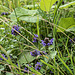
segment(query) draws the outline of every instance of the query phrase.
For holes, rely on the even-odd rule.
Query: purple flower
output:
[[[50,69],[49,75],[50,74],[53,73]]]
[[[5,15],[5,12],[2,12],[1,14],[2,16]]]
[[[34,34],[33,42],[37,42],[38,35],[36,34]]]
[[[24,73],[25,73],[29,71],[28,67],[23,68],[25,69]],[[29,63],[28,66],[30,67],[32,66],[29,66]]]
[[[34,37],[33,40],[33,42],[37,42],[37,38]]]
[[[1,58],[0,56],[0,60],[4,60]]]
[[[40,70],[42,65],[40,65],[40,62],[37,62],[37,64],[35,64],[35,68],[36,70]]]
[[[2,12],[1,15],[3,16],[4,15],[8,15],[10,13],[6,12]]]
[[[35,50],[31,52],[30,52],[32,56],[36,57],[37,56],[39,55],[39,51]]]
[[[42,43],[40,43],[44,46],[46,46],[46,43],[42,40],[41,39]]]
[[[3,53],[2,55],[3,57],[7,59],[7,58]],[[0,60],[4,60],[1,58],[0,56]]]
[[[50,44],[53,44],[53,37],[50,41]]]
[[[14,29],[11,30],[11,34],[13,34],[13,35],[17,35],[18,33],[16,31],[18,31],[20,33],[18,25],[13,25],[13,27]],[[15,31],[15,30],[17,30]],[[15,29],[15,30],[14,30]]]
[[[75,41],[75,37],[74,36],[73,41]],[[71,38],[69,41],[72,43],[72,42]]]
[[[40,54],[38,55],[46,55],[48,53],[43,52],[45,51],[40,51]]]
[[[41,44],[44,46],[48,46],[52,44],[53,44],[53,37],[49,42],[49,38],[46,37],[44,40],[40,40],[43,42]]]
[[[38,38],[38,35],[36,34],[33,35],[37,38]]]
[[[27,67],[23,68],[25,69],[24,73],[28,72],[28,68]]]
[[[16,64],[17,66],[18,68],[18,63]]]

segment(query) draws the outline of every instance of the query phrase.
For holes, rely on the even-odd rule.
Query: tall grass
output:
[[[13,28],[12,27],[11,23],[12,23],[9,18],[7,18],[0,16],[0,29],[2,26],[6,29],[5,32],[2,30],[1,29],[0,39],[4,38],[3,39],[5,40],[2,45],[1,41],[0,44],[0,51],[1,49],[0,53],[1,57],[2,58],[6,61],[4,62],[0,61],[0,64],[4,65],[8,65],[10,67],[11,71],[11,72],[8,73],[15,75],[18,74],[22,75],[26,74],[22,71],[26,71],[19,66],[21,66],[19,61],[17,61],[18,65],[18,66],[15,65],[10,58],[9,53],[11,52],[8,52],[9,49],[5,47],[8,47],[7,40],[13,43],[10,43],[12,44],[10,45],[15,44],[17,48],[18,46],[19,53],[23,54],[22,53],[26,50],[29,52],[35,50],[35,49],[39,51],[41,50],[41,45],[40,40],[44,38],[45,37],[48,37],[48,34],[51,34],[50,38],[54,37],[53,46],[53,51],[57,51],[57,55],[52,59],[49,60],[49,63],[43,60],[40,60],[40,62],[41,62],[51,69],[52,67],[54,75],[66,75],[70,74],[71,75],[75,75],[75,65],[73,53],[74,53],[74,48],[75,50],[74,46],[70,48],[68,46],[69,39],[70,39],[75,43],[71,37],[70,38],[69,34],[70,33],[70,34],[75,35],[75,33],[73,32],[66,33],[68,32],[64,32],[62,31],[58,28],[58,26],[59,28],[58,23],[61,17],[61,11],[63,10],[59,11],[59,8],[63,0],[62,0],[58,3],[56,8],[54,10],[53,18],[51,21],[51,11],[48,12],[49,14],[49,18],[47,18],[47,12],[42,11],[41,9],[41,11],[44,16],[43,17],[41,22],[39,22],[39,17],[37,17],[37,22],[35,23],[27,23],[26,21],[27,25],[23,23],[25,21],[20,22],[18,17],[17,16],[15,8],[20,7],[24,7],[24,5],[32,5],[33,3],[33,9],[31,10],[35,10],[36,9],[35,4],[36,6],[36,2],[41,2],[38,0],[30,0],[32,1],[27,0],[23,0],[23,4],[22,1],[18,0],[1,0],[0,3],[0,5],[1,9],[0,14],[3,12],[7,12],[7,9],[10,14],[13,10],[15,13],[15,15],[17,20],[16,24],[18,24],[21,28],[24,31],[21,31],[25,34],[20,33]],[[43,73],[38,71],[33,68],[35,67],[30,67],[26,65],[31,71],[30,72],[29,70],[27,75],[33,75],[31,74],[39,75],[43,75]],[[32,42],[34,35],[33,36],[34,32],[36,35],[37,33],[39,37],[38,40],[39,40],[37,44],[35,44]],[[15,36],[7,35],[8,32],[8,30],[11,35],[11,30],[9,29],[12,29],[17,33],[19,34],[19,37]],[[65,44],[64,41],[61,39],[60,39],[62,44],[61,43],[62,47],[62,50],[59,49],[61,49],[59,45],[60,44],[58,38],[59,40],[59,38],[58,36],[60,35],[60,38],[64,37],[67,38],[63,40],[65,40]],[[2,53],[6,54],[6,55],[8,59],[6,59],[1,55]],[[30,64],[26,56],[26,55],[25,53],[24,57],[26,60],[28,64]],[[68,66],[65,61],[67,61],[69,59],[70,64]],[[57,29],[59,29],[61,33],[59,33],[58,34]],[[16,41],[14,44],[13,40],[17,40]],[[5,22],[6,19],[9,22]],[[37,29],[35,29],[33,31],[33,27]],[[43,34],[43,38],[40,36]],[[14,46],[15,50],[13,49],[14,52],[16,49]],[[66,15],[62,15],[65,17],[66,17]],[[46,57],[44,58],[50,58],[48,57],[44,56]],[[67,2],[67,0],[64,1]],[[36,60],[38,58],[37,56]],[[39,7],[38,10],[40,9]],[[69,12],[68,15],[70,14]],[[61,28],[63,29],[62,26]],[[20,40],[23,39],[22,41]],[[65,68],[67,69],[62,69]],[[7,70],[6,73],[8,72]],[[5,36],[6,34],[7,36]],[[74,43],[73,45],[75,45]],[[44,35],[43,33],[44,32]],[[11,50],[11,47],[10,48]],[[69,67],[70,66],[72,67]]]

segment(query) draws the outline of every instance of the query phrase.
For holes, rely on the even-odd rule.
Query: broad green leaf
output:
[[[57,0],[41,0],[40,4],[40,8],[44,11],[50,11],[50,10],[52,6]]]
[[[31,56],[31,54],[30,53],[23,52],[21,55],[19,59],[20,62],[20,64],[27,63],[33,61],[35,59],[35,57]],[[26,58],[25,58],[26,55]],[[26,59],[28,59],[26,60]],[[27,61],[29,61],[27,62]]]
[[[74,25],[70,27],[65,31],[75,31],[75,25]]]
[[[12,12],[9,16],[11,19],[11,21],[17,21],[16,17],[17,15],[17,19],[18,17],[20,21],[21,20],[28,22],[34,22],[34,24],[37,20],[37,16],[39,16],[40,17],[38,11],[36,10],[30,10],[20,7],[16,8],[15,7],[16,14],[15,16],[15,12]],[[41,18],[39,18],[39,19],[40,19]]]
[[[20,17],[19,19],[27,22],[33,22],[33,23],[37,22],[37,17],[39,16],[22,16],[24,17]],[[40,20],[42,18],[39,18],[39,22]]]
[[[65,29],[67,29],[72,26],[73,27],[75,25],[75,19],[71,17],[68,18],[61,18],[59,24],[58,24],[58,28],[60,28],[58,29],[57,32],[65,31]],[[59,30],[59,29],[61,29]],[[62,30],[60,31],[60,30]]]
[[[58,8],[62,9],[70,7],[71,5],[75,5],[75,1],[71,2],[67,4],[61,6]]]

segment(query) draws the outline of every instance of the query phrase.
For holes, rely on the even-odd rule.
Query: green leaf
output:
[[[0,11],[2,12],[6,12],[4,11],[8,12],[9,10],[10,9],[2,5],[0,5]]]
[[[62,9],[70,7],[71,5],[75,5],[75,1],[71,2],[67,4],[61,6],[58,8]]]
[[[50,58],[52,58],[52,59],[56,56],[57,52],[58,51],[51,51],[50,54]]]
[[[51,44],[48,49],[50,50],[54,48],[53,44],[52,46]]]
[[[24,17],[20,17],[19,19],[27,22],[33,22],[33,23],[37,22],[37,16],[22,16]],[[40,22],[41,17],[39,20]]]
[[[71,27],[71,26],[73,27],[75,25],[75,19],[71,17],[68,18],[61,18],[58,27],[59,29],[57,29],[57,32],[65,31],[65,29],[68,29],[69,27]],[[59,30],[59,29],[61,29]],[[60,31],[60,30],[62,30]]]
[[[12,73],[6,72],[6,75],[15,75]]]
[[[28,51],[28,53],[24,52],[23,52],[20,57],[19,62],[20,60],[20,64],[23,64],[24,62],[24,64],[32,61],[36,58],[32,56],[31,55]]]
[[[0,65],[0,73],[1,75],[1,71],[4,70],[4,66]]]
[[[75,25],[71,26],[65,31],[75,31]]]
[[[28,22],[35,22],[33,23],[37,22],[37,16],[41,17],[40,16],[37,10],[30,10],[20,7],[16,8],[15,7],[16,14],[15,16],[15,12],[12,12],[9,16],[11,19],[11,21],[17,21],[16,17],[17,15],[17,19],[18,17],[20,21],[21,20]],[[40,19],[42,18],[38,18]]]
[[[52,6],[57,0],[41,0],[40,4],[40,8],[44,11],[50,11],[50,10]]]

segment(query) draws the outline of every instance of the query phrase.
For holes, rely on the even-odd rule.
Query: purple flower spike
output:
[[[18,25],[13,25],[13,27],[14,29],[11,30],[11,34],[13,34],[13,35],[17,35],[18,33],[16,31],[18,31],[20,33]],[[15,31],[15,30],[17,30]],[[15,29],[15,30],[14,30]]]
[[[37,38],[34,37],[33,40],[33,42],[37,42]]]
[[[53,44],[53,37],[50,41],[50,44]]]
[[[38,41],[38,39],[37,41],[38,35],[36,34],[34,34],[33,41],[34,43]]]
[[[46,46],[46,43],[42,40],[41,39],[42,43],[40,43],[44,46]]]
[[[37,50],[33,50],[35,51],[30,52],[32,56],[36,57],[37,55],[38,57],[39,53]]]
[[[49,38],[46,37],[44,40],[40,40],[43,42],[41,44],[44,46],[51,46],[49,45],[53,44],[53,37],[49,42]]]
[[[3,12],[1,13],[2,17],[4,15],[9,15],[9,13],[7,12]]]
[[[1,57],[0,60],[3,60]]]
[[[37,38],[38,38],[38,35],[36,34],[33,35]]]
[[[36,70],[40,70],[42,65],[40,65],[40,62],[37,62],[37,64],[35,64],[35,68]]]

